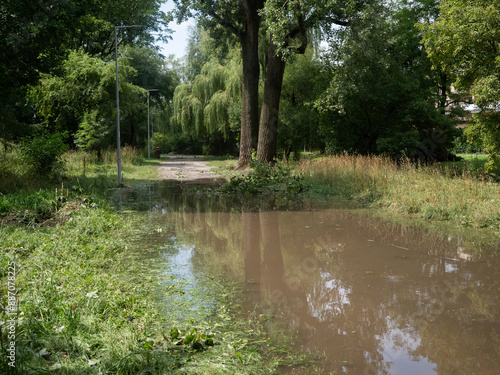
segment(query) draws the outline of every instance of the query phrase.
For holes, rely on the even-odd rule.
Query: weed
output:
[[[295,172],[290,165],[280,162],[273,165],[253,160],[251,164],[252,170],[247,174],[243,176],[233,176],[228,183],[221,187],[222,193],[236,194],[245,200],[253,196],[257,196],[262,202],[266,202],[276,207],[280,207],[287,206],[287,202],[297,202],[300,194],[307,189],[303,176]]]
[[[45,175],[55,173],[62,164],[61,158],[67,149],[64,139],[68,136],[60,133],[50,134],[36,136],[32,139],[25,139],[21,147],[24,156],[31,167],[33,167],[35,172],[42,175],[45,174]]]

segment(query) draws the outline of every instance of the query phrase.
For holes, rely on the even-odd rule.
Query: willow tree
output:
[[[125,1],[121,0],[84,0],[80,1],[58,0],[23,1],[13,0],[1,0],[0,8],[0,140],[10,141],[15,140],[29,132],[29,125],[33,124],[34,114],[26,98],[29,87],[38,84],[40,73],[49,74],[57,74],[64,69],[63,65],[73,50],[82,50],[91,56],[98,56],[104,59],[114,58],[114,26],[119,25],[142,25],[142,28],[125,29],[121,30],[118,42],[120,46],[131,44],[152,45],[155,39],[151,32],[159,32],[168,24],[165,15],[160,9],[162,1],[156,0]],[[161,38],[168,37],[165,33]]]
[[[179,20],[183,19],[188,16],[196,16],[203,27],[216,33],[220,32],[221,28],[237,37],[241,46],[242,55],[241,116],[239,167],[244,167],[248,165],[251,159],[252,148],[257,148],[259,124],[258,111],[259,105],[258,94],[260,69],[258,55],[258,42],[260,22],[259,11],[264,7],[264,0],[230,0],[226,1],[218,0],[174,0],[177,7],[177,15]]]
[[[107,136],[117,134],[112,130],[116,123],[112,120],[114,111],[113,100],[115,96],[115,76],[114,63],[104,61],[97,57],[93,57],[82,51],[73,51],[62,65],[60,75],[42,74],[38,85],[30,87],[29,98],[37,114],[37,120],[50,131],[57,132],[68,131],[75,139],[76,144],[85,150],[98,150],[106,140]],[[119,57],[120,90],[124,101],[123,111],[124,123],[137,112],[143,111],[144,106],[145,90],[131,82],[137,73],[126,57]],[[112,144],[112,140],[108,139],[108,144]]]
[[[211,61],[203,66],[200,74],[196,76],[192,84],[183,84],[176,87],[173,99],[173,122],[181,127],[184,133],[209,136],[220,133],[227,141],[239,126],[238,119],[240,115],[241,101],[241,77],[239,69],[240,65],[238,60],[232,60],[225,66],[215,61]]]

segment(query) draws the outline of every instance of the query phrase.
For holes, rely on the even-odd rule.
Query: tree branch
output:
[[[211,5],[206,4],[206,0],[200,0],[200,3],[206,6],[206,10],[209,15],[214,19],[215,19],[217,23],[226,28],[234,34],[235,36],[240,37],[241,33],[241,32],[236,26],[222,18],[213,8]]]

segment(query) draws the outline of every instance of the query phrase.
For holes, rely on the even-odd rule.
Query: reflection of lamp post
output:
[[[115,59],[116,81],[116,100],[117,122],[117,157],[118,179],[118,185],[121,185],[121,151],[120,128],[120,119],[119,98],[119,76],[118,71],[117,48],[118,45],[117,40],[117,33],[118,29],[123,28],[139,28],[143,26],[137,25],[131,25],[129,26],[115,26]]]
[[[148,115],[148,121],[147,125],[148,129],[148,159],[150,159],[150,124],[149,126],[150,120],[150,113],[149,100],[150,92],[155,91],[159,91],[159,89],[148,89],[147,92],[147,97]]]

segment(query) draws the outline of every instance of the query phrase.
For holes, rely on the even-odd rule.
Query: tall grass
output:
[[[66,152],[63,156],[63,168],[56,173],[45,176],[35,172],[24,157],[16,145],[11,145],[7,153],[0,154],[0,226],[13,224],[20,225],[37,226],[41,224],[53,224],[58,218],[59,212],[65,205],[65,201],[94,201],[101,206],[108,204],[107,197],[109,190],[117,186],[116,150],[103,150],[101,159],[97,159],[97,154],[89,154],[77,151]],[[158,179],[157,167],[159,162],[145,160],[142,156],[140,151],[130,147],[123,147],[122,152],[122,182],[127,186]]]
[[[65,154],[65,170],[71,174],[80,174],[85,175],[89,173],[104,171],[108,169],[116,171],[117,161],[117,151],[113,149],[106,149],[101,152],[100,159],[97,153],[87,153],[79,151],[71,151]],[[137,166],[143,166],[147,164],[143,156],[141,151],[129,146],[126,146],[121,149],[121,163],[123,172],[128,172],[135,171]]]
[[[483,177],[472,177],[466,170],[458,171],[432,166],[416,166],[408,162],[399,164],[389,159],[378,156],[361,156],[344,154],[313,160],[306,160],[297,167],[311,182],[314,189],[322,195],[336,195],[344,198],[382,207],[400,213],[417,215],[426,219],[446,221],[467,226],[500,229],[500,185]]]
[[[48,185],[46,180],[42,179],[34,173],[31,167],[22,154],[19,147],[14,145],[15,146],[10,146],[8,152],[0,154],[0,193],[7,193],[19,190],[25,190],[35,185],[39,187],[45,187]]]

